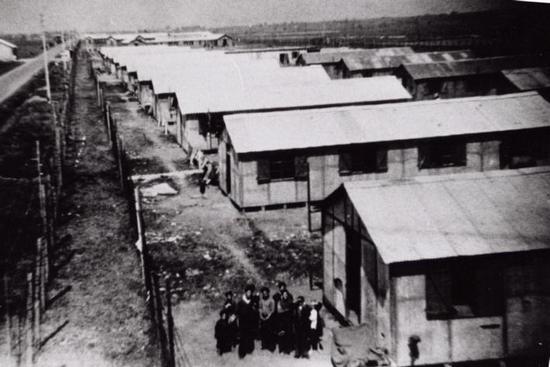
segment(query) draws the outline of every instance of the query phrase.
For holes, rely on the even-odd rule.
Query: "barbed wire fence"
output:
[[[145,300],[150,318],[154,324],[156,341],[159,348],[159,359],[162,367],[192,367],[191,363],[186,352],[184,338],[174,325],[172,296],[173,290],[172,279],[159,271],[148,251],[140,188],[133,180],[131,163],[125,148],[124,142],[118,131],[118,122],[106,95],[106,85],[92,67],[91,71],[96,81],[96,93],[98,106],[102,108],[104,125],[115,162],[121,189],[128,202],[129,215],[132,231],[131,235],[135,243],[136,250],[140,260],[141,269],[145,291]]]
[[[68,70],[69,85],[65,87],[57,103],[52,100],[50,120],[54,138],[50,146],[41,144],[40,140],[35,140],[35,148],[28,158],[30,166],[36,166],[36,174],[34,178],[20,177],[0,177],[0,184],[3,195],[2,204],[2,245],[0,251],[0,365],[10,367],[25,365],[30,366],[36,364],[40,352],[48,340],[65,325],[60,325],[47,335],[42,326],[45,314],[55,299],[59,298],[60,294],[52,295],[49,288],[58,270],[56,226],[59,220],[59,206],[63,183],[64,168],[67,154],[67,140],[69,136],[71,112],[74,104],[75,54]]]

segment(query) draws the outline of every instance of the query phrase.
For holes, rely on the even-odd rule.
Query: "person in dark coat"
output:
[[[223,309],[229,313],[235,313],[236,311],[236,304],[233,298],[233,296],[234,296],[232,291],[227,291],[225,294],[225,299]]]
[[[276,316],[277,328],[276,326],[277,334],[277,342],[279,346],[279,352],[281,353],[288,354],[292,352],[293,346],[293,327],[292,312],[293,306],[292,299],[289,292],[286,289],[282,291],[280,298],[277,294],[278,301],[276,304]]]
[[[311,309],[310,306],[304,303],[304,297],[299,296],[294,306],[293,315],[295,350],[295,358],[309,358],[308,354],[310,343],[309,339],[310,331],[310,313]]]
[[[249,285],[245,288],[245,292],[242,297],[237,306],[237,311],[239,326],[239,343],[238,354],[241,359],[247,355],[252,353],[254,349],[254,342],[257,331],[257,309],[255,309],[252,300],[254,290],[254,286]]]
[[[231,343],[232,349],[238,345],[238,322],[237,315],[236,304],[233,298],[233,292],[228,290],[225,294],[225,299],[223,309],[227,314],[228,330],[229,335],[228,336]]]
[[[278,284],[278,293],[274,293],[279,295],[279,297],[282,297],[282,293],[286,291],[287,292],[290,299],[290,302],[293,303],[293,298],[292,294],[288,291],[286,283],[282,281],[281,280]]]
[[[216,348],[219,355],[221,355],[225,353],[230,352],[232,348],[232,344],[230,338],[229,328],[227,316],[226,312],[222,310],[220,313],[220,319],[216,322],[215,329]]]

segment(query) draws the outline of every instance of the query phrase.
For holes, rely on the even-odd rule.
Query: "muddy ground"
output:
[[[153,336],[145,305],[139,262],[129,235],[130,229],[126,203],[119,188],[116,171],[101,118],[101,111],[96,104],[94,81],[89,77],[86,59],[83,54],[77,66],[74,114],[72,120],[75,134],[72,148],[76,150],[67,176],[72,178],[65,185],[65,196],[61,210],[63,225],[58,231],[58,237],[64,239],[58,256],[67,260],[66,264],[61,268],[50,295],[68,289],[67,293],[56,299],[46,313],[43,334],[50,335],[39,356],[38,366],[158,366],[157,350],[151,342]]]

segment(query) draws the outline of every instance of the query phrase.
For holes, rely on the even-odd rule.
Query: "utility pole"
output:
[[[64,31],[63,30],[61,34],[62,42],[62,47],[63,51],[62,55],[63,69],[65,72],[67,69],[67,64],[65,56],[66,48],[64,33]]]
[[[42,31],[42,42],[43,48],[44,64],[45,74],[47,93],[47,98],[49,103],[51,103],[51,92],[49,75],[48,64],[48,60],[46,44],[46,37],[44,23],[44,18],[43,14],[40,14],[40,19]]]

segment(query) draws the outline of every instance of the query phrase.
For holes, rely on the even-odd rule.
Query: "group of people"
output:
[[[321,303],[317,302],[306,303],[304,297],[299,296],[294,300],[292,294],[288,291],[284,282],[280,282],[276,293],[271,296],[269,287],[262,287],[258,293],[253,285],[247,285],[241,298],[235,301],[232,291],[225,293],[226,299],[215,327],[215,334],[217,350],[220,355],[231,351],[238,346],[238,358],[244,358],[247,354],[251,354],[255,347],[255,340],[259,339],[261,343],[261,348],[274,352],[278,346],[279,353],[290,354],[294,352],[295,358],[309,358],[310,350],[322,349],[321,338],[323,333],[324,323],[320,313]]]

